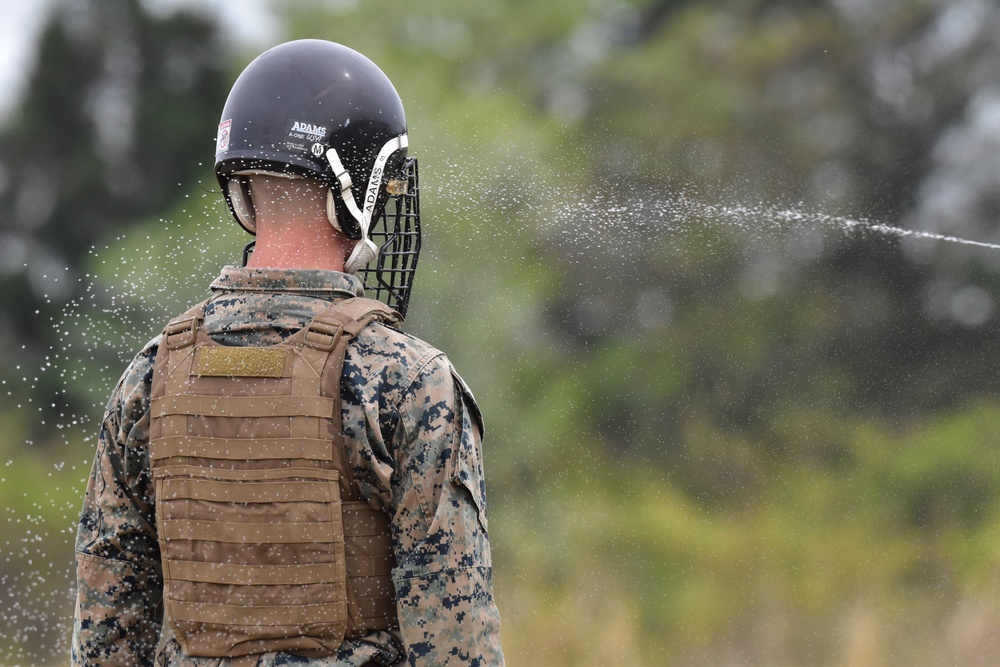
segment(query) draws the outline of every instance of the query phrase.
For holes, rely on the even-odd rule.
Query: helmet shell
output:
[[[234,83],[222,113],[217,140],[215,166],[217,176],[234,218],[253,234],[234,209],[227,183],[234,174],[249,169],[309,176],[324,180],[333,189],[338,222],[349,238],[361,238],[359,223],[346,210],[341,191],[325,152],[335,148],[354,185],[348,196],[364,196],[378,155],[384,144],[407,132],[403,104],[388,77],[367,57],[343,45],[323,40],[308,39],[289,42],[273,47],[252,61]],[[385,184],[399,174],[406,157],[405,147],[391,155],[380,178],[374,215],[378,215],[386,201]]]

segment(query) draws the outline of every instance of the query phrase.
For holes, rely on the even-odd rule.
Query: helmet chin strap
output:
[[[378,248],[369,238],[362,238],[355,246],[345,263],[345,272],[352,275],[375,259],[378,253]]]
[[[345,263],[345,272],[353,274],[377,257],[379,249],[368,237],[369,230],[383,175],[386,161],[394,152],[404,149],[408,146],[408,138],[405,133],[388,141],[381,149],[375,161],[369,180],[363,210],[359,208],[352,190],[353,184],[350,174],[344,166],[336,149],[331,147],[325,154],[336,180],[340,187],[340,195],[348,211],[357,222],[361,237]],[[334,192],[332,188],[328,193],[327,206],[327,214],[331,225],[343,233],[343,229],[337,220],[334,202]]]
[[[345,262],[344,268],[346,273],[353,274],[368,264],[377,256],[378,248],[371,240],[367,238],[367,234],[363,230],[363,236],[356,244]],[[339,222],[336,212],[334,195],[332,188],[327,194],[327,218],[333,228],[347,236]],[[346,201],[349,207],[354,204],[353,195]],[[347,178],[350,178],[348,173]],[[357,208],[355,203],[354,208]]]

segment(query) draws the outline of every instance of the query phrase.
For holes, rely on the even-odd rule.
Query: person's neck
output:
[[[308,222],[301,224],[294,221],[285,221],[278,223],[258,222],[258,233],[254,250],[248,261],[247,267],[254,268],[321,269],[343,272],[347,249],[342,238],[324,220],[319,222]]]

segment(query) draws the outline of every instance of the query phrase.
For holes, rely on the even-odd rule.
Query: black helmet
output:
[[[354,273],[392,245],[388,242],[379,249],[370,240],[372,228],[384,223],[387,198],[416,197],[416,162],[407,159],[407,128],[401,100],[387,76],[365,56],[341,44],[320,40],[297,40],[267,50],[248,65],[236,81],[225,104],[217,136],[215,170],[233,217],[252,235],[256,230],[246,176],[255,172],[319,178],[329,184],[328,213],[331,223],[349,238],[360,240],[345,267]],[[416,211],[415,203],[398,201],[393,209]],[[417,258],[413,256],[406,285],[406,298]],[[405,225],[412,231],[420,232],[416,219]]]

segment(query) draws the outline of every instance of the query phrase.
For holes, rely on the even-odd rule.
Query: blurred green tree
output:
[[[87,282],[80,280],[84,262],[98,244],[137,219],[163,209],[180,196],[200,166],[196,155],[208,154],[213,138],[210,119],[224,100],[228,62],[219,31],[209,19],[184,11],[161,17],[151,15],[139,0],[87,0],[57,3],[41,35],[35,65],[22,100],[0,137],[0,345],[17,353],[4,355],[0,372],[5,377],[33,377],[61,342],[53,325],[67,301],[82,295]],[[50,412],[53,401],[64,402],[65,395],[56,378],[42,375],[21,396]]]

